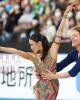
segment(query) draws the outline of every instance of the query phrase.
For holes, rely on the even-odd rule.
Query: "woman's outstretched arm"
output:
[[[0,47],[0,51],[3,51],[4,52],[17,54],[26,59],[33,61],[33,57],[35,56],[33,53],[27,52],[22,51],[14,48],[4,47]]]
[[[50,49],[50,53],[52,57],[56,60],[57,58],[58,49],[59,49],[62,37],[61,36],[61,35],[63,32],[65,25],[66,20],[68,20],[67,16],[68,12],[72,11],[73,8],[74,10],[74,5],[73,4],[69,6],[68,6],[65,12],[64,13],[64,14],[59,27],[57,32],[56,33],[55,40],[52,45]]]

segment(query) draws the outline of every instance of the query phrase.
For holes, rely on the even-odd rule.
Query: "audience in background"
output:
[[[37,33],[35,32],[40,32],[42,34],[47,37],[49,43],[51,43],[53,40],[55,36],[56,31],[58,28],[60,22],[62,18],[62,16],[66,7],[66,5],[65,0],[0,0],[0,40],[1,42],[5,42],[10,41],[8,42],[14,41],[19,42],[23,42],[27,40],[28,40],[31,35]],[[63,35],[66,37],[70,37],[71,35],[70,29],[74,26],[80,24],[80,6],[74,13],[73,11],[68,14],[68,17],[69,21],[65,23],[65,29]]]

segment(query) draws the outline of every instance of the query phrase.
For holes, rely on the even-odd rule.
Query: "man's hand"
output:
[[[55,79],[55,74],[54,74],[50,71],[47,69],[45,74],[44,72],[42,75],[42,79],[45,80],[50,80]]]

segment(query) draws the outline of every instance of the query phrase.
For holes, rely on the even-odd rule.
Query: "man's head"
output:
[[[72,41],[72,46],[76,48],[80,47],[80,26],[74,26],[76,27],[72,28],[72,39],[71,37]]]

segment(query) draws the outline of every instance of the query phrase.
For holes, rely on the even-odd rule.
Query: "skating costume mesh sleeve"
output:
[[[42,80],[42,79],[38,81],[34,87],[34,90],[38,91],[40,95],[40,100],[55,100],[58,93],[59,85],[59,83],[57,79],[55,79],[50,81]],[[35,66],[38,65],[39,65],[38,68],[40,65],[40,69],[42,65],[42,67],[45,67],[45,69],[48,69],[54,73],[56,73],[56,63],[55,58],[54,60],[51,56],[49,51],[43,62],[43,64],[39,64],[38,59],[36,63],[35,59],[36,60],[35,58],[34,62]],[[38,63],[38,64],[37,65],[37,63]]]

